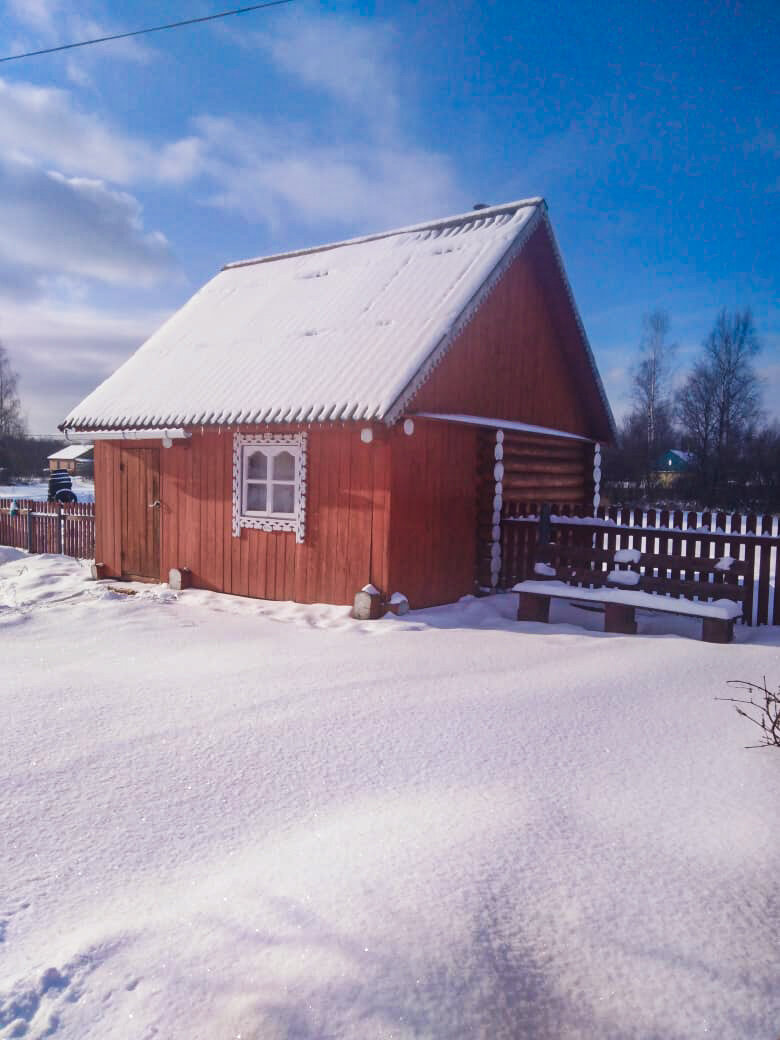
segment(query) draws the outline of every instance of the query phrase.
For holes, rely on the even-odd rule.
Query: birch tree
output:
[[[16,437],[23,436],[25,432],[25,424],[21,410],[21,404],[18,393],[18,375],[12,366],[6,349],[0,342],[0,437]]]
[[[631,389],[633,406],[623,425],[623,449],[633,459],[637,474],[647,490],[652,485],[659,457],[673,439],[673,417],[672,378],[676,347],[669,339],[670,322],[667,312],[655,310],[643,318],[643,331],[639,346],[639,360],[633,372]]]

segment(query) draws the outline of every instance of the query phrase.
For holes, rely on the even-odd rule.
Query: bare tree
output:
[[[677,415],[688,436],[690,446],[696,456],[699,468],[713,495],[732,474],[744,438],[755,426],[760,416],[760,384],[752,363],[760,348],[750,309],[731,314],[724,309],[719,313],[712,331],[703,343],[703,356],[694,366],[678,396]]]
[[[673,438],[673,408],[671,385],[676,345],[669,341],[670,322],[667,313],[657,309],[644,317],[642,338],[639,347],[639,359],[632,377],[632,390],[633,408],[624,421],[621,433],[621,448],[629,468],[648,490],[652,486],[660,454],[671,445]]]
[[[18,393],[18,375],[12,367],[6,348],[0,342],[0,437],[17,437],[25,435],[25,424],[21,411],[21,404]]]
[[[708,480],[714,454],[715,434],[715,374],[706,360],[698,360],[693,367],[677,396],[677,418],[685,434],[686,444],[692,451],[702,480]]]

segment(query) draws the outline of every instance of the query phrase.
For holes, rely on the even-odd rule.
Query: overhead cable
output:
[[[294,2],[291,0],[267,0],[262,3],[166,24],[96,38],[18,54],[0,58],[0,63],[6,62],[73,49],[116,40],[202,23]]]

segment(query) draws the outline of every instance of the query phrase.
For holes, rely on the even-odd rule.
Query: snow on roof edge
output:
[[[464,213],[366,235],[295,250],[229,262],[223,265],[221,271],[313,254],[347,246],[362,244],[398,235],[436,229],[464,222],[470,219],[475,220],[515,211],[522,208],[547,207],[544,198],[539,196],[479,209],[473,209]]]

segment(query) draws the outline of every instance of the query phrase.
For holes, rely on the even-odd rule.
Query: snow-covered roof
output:
[[[395,420],[426,374],[468,320],[540,221],[547,220],[544,200],[533,198],[335,244],[228,265],[181,308],[123,365],[68,415],[62,428],[98,429],[189,424],[312,422],[340,420]]]
[[[58,461],[77,460],[91,453],[93,449],[93,444],[76,444],[69,445],[47,456],[47,459],[51,461]]]

